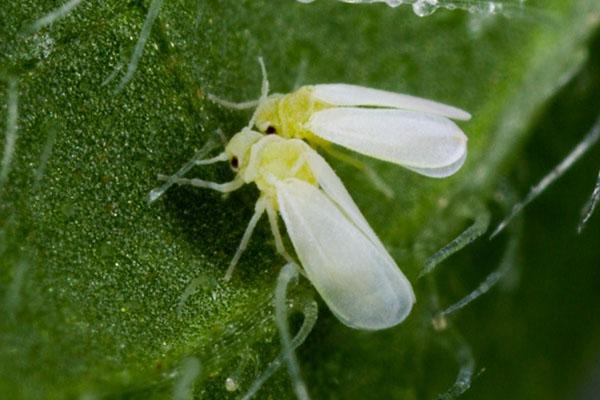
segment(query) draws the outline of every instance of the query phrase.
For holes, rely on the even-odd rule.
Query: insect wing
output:
[[[411,310],[414,299],[411,288],[403,275],[387,253],[373,243],[370,238],[347,217],[344,213],[323,191],[305,182],[292,178],[277,183],[277,194],[281,214],[297,254],[308,277],[334,314],[345,324],[354,328],[370,330],[384,329],[395,325],[404,320]]]
[[[340,179],[322,156],[315,151],[311,149],[306,154],[308,164],[316,177],[320,187],[327,195],[338,207],[348,219],[354,223],[372,242],[379,250],[381,254],[385,254],[395,266],[395,263],[354,202]],[[398,270],[412,298],[412,302],[415,303],[415,297],[409,281],[399,269]]]
[[[401,165],[427,176],[442,177],[451,175],[461,167],[465,159],[467,148],[467,138],[459,127],[452,121],[444,117],[412,111],[383,109],[345,108],[330,108],[313,113],[306,127],[317,136],[357,152],[379,159]]]
[[[386,91],[354,85],[344,84],[320,84],[313,86],[313,96],[320,101],[337,106],[365,106],[391,108],[419,111],[459,120],[469,120],[472,116],[467,112],[458,108],[437,102],[413,96]]]
[[[354,224],[362,230],[364,234],[370,238],[373,243],[383,248],[383,245],[366,220],[354,202],[340,179],[322,156],[310,148],[306,153],[307,161],[321,188],[334,202]],[[384,252],[388,253],[383,249]]]
[[[404,166],[407,168],[422,175],[431,177],[436,178],[442,178],[447,177],[452,175],[460,169],[464,163],[466,159],[467,155],[466,149],[463,156],[453,163],[445,167],[439,168],[424,168],[410,167]]]

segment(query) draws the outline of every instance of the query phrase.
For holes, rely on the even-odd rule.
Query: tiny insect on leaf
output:
[[[306,275],[333,312],[345,324],[356,329],[375,330],[392,327],[403,321],[411,311],[415,298],[410,282],[403,274],[360,212],[334,171],[318,153],[302,140],[262,134],[246,128],[229,140],[223,155],[211,158],[212,162],[225,161],[238,165],[236,176],[231,182],[221,184],[197,179],[175,178],[175,182],[225,192],[236,190],[244,184],[255,183],[260,192],[254,212],[225,276],[226,280],[230,279],[234,268],[248,244],[254,228],[265,211],[268,215],[278,252],[290,262],[294,262],[284,248],[276,217],[277,211],[281,216]],[[208,164],[201,161],[196,164]]]

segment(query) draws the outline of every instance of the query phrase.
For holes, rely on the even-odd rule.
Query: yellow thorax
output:
[[[323,109],[330,108],[333,106],[317,100],[312,96],[313,89],[312,86],[305,86],[288,95],[274,94],[270,96],[258,106],[256,117],[256,125],[259,130],[265,133],[274,133],[287,138],[294,138],[305,139],[314,144],[320,144],[322,141],[304,127],[309,120],[312,114]]]
[[[249,162],[245,170],[240,172],[246,182],[254,181],[257,186],[263,195],[269,197],[273,205],[277,208],[277,202],[276,185],[278,181],[284,180],[290,178],[295,178],[316,185],[317,181],[307,161],[306,152],[312,150],[307,144],[300,140],[296,139],[286,139],[276,135],[269,135],[264,137],[252,146]]]

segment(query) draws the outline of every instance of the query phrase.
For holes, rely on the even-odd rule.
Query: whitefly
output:
[[[258,100],[239,103],[224,100],[209,94],[210,99],[226,107],[240,109],[256,107],[248,127],[255,127],[259,132],[306,140],[313,146],[328,151],[331,143],[371,157],[396,164],[428,177],[442,178],[452,175],[460,169],[467,157],[467,138],[461,128],[451,120],[467,120],[472,117],[465,111],[455,107],[419,97],[344,83],[320,84],[304,86],[289,94],[268,93],[269,86],[263,61],[259,58],[263,75],[262,94]]]
[[[382,244],[363,216],[334,171],[318,153],[302,140],[263,134],[246,128],[230,139],[223,153],[211,159],[196,161],[202,165],[227,160],[236,174],[232,181],[224,183],[210,182],[198,179],[174,178],[174,183],[212,189],[221,192],[232,192],[245,184],[254,183],[260,191],[255,210],[224,278],[230,280],[235,266],[246,247],[256,225],[263,214],[267,214],[278,252],[288,260],[294,262],[285,249],[278,225],[278,213],[282,218],[304,272],[335,315],[345,324],[353,328],[375,330],[391,327],[403,321],[409,314],[415,299],[411,285]],[[164,181],[170,177],[160,175]]]

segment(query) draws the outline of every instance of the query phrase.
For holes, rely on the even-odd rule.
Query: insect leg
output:
[[[248,244],[254,230],[260,218],[265,210],[265,200],[260,197],[255,206],[255,211],[248,224],[238,248],[226,272],[224,279],[226,281],[230,280],[234,269],[240,258],[242,254],[245,250]]]
[[[243,180],[237,178],[232,181],[224,183],[218,183],[196,179],[180,178],[176,178],[172,181],[176,184],[181,185],[190,185],[195,187],[206,188],[221,192],[226,193],[237,190],[244,184]],[[165,175],[159,174],[157,179],[164,181],[168,181],[172,177]]]
[[[275,243],[278,253],[284,257],[288,263],[293,263],[294,265],[295,261],[289,254],[285,249],[282,238],[279,228],[277,214],[271,203],[267,204],[267,212],[273,235],[275,239]],[[291,174],[295,175],[306,162],[307,161],[303,155],[294,164],[291,169]],[[306,277],[304,270],[300,269],[298,270],[302,275]]]
[[[294,263],[293,258],[289,255],[284,246],[281,234],[279,228],[277,216],[276,212],[272,205],[273,204],[268,203],[266,207],[267,214],[269,219],[271,230],[275,240],[275,244],[277,252],[285,258],[288,263]]]
[[[371,167],[356,159],[328,145],[321,147],[326,153],[342,162],[346,163],[364,173],[374,188],[390,199],[394,198],[394,192],[388,185]]]
[[[148,198],[149,203],[156,201],[160,196],[174,184],[177,179],[182,177],[188,172],[196,165],[196,161],[202,159],[210,153],[216,146],[216,142],[209,140],[195,155],[174,174],[168,178],[164,184],[159,187],[155,188],[149,193]]]

